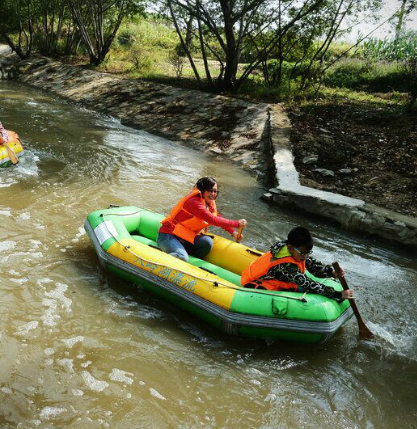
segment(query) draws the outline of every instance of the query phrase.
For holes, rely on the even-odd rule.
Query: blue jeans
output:
[[[157,241],[158,247],[163,251],[188,263],[188,254],[189,254],[200,259],[204,259],[210,251],[213,245],[211,237],[203,235],[196,235],[194,244],[179,238],[171,234],[159,233]]]

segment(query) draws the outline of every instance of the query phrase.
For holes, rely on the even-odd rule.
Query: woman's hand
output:
[[[353,291],[350,289],[346,289],[348,290],[343,290],[342,293],[342,299],[356,299],[353,296]]]
[[[247,225],[248,224],[246,220],[245,219],[241,219],[237,222],[239,222],[239,227],[241,227],[245,228]]]
[[[239,231],[234,231],[232,234],[232,236],[237,243],[240,243],[241,242],[243,238],[243,234],[239,234]]]

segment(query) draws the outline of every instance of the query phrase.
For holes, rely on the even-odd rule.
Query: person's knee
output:
[[[184,252],[177,249],[173,252],[169,253],[170,255],[182,260],[186,262],[188,262],[189,258],[188,254],[184,250]]]
[[[211,237],[207,236],[203,236],[201,242],[201,247],[208,251],[206,252],[209,253],[213,246],[213,241]]]

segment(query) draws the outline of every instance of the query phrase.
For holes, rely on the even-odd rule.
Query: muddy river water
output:
[[[0,121],[20,135],[26,148],[18,166],[0,170],[0,428],[227,428],[398,429],[417,428],[417,268],[415,252],[350,233],[306,216],[271,207],[259,199],[264,190],[253,178],[236,166],[155,136],[121,126],[118,121],[94,114],[26,87],[0,81]],[[311,229],[316,239],[315,257],[329,263],[337,259],[345,269],[348,282],[356,291],[358,308],[377,338],[371,341],[358,340],[357,322],[353,319],[327,343],[313,346],[232,338],[218,332],[152,296],[103,272],[82,225],[88,213],[112,204],[137,206],[164,213],[203,175],[214,175],[220,183],[219,208],[224,216],[236,219],[244,217],[249,221],[244,243],[264,251],[274,239],[285,237],[290,228],[299,224]]]

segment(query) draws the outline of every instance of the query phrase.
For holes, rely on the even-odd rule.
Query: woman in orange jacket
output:
[[[231,220],[221,217],[217,210],[216,202],[219,192],[218,185],[215,179],[211,177],[203,177],[198,180],[194,188],[186,196],[181,199],[166,218],[162,222],[157,241],[159,248],[163,251],[187,262],[189,254],[198,258],[204,259],[210,251],[213,245],[212,240],[209,236],[201,234],[207,230],[208,226],[217,226],[222,228],[228,232],[239,242],[242,238],[234,228],[245,227],[247,223],[246,219],[235,220]]]

